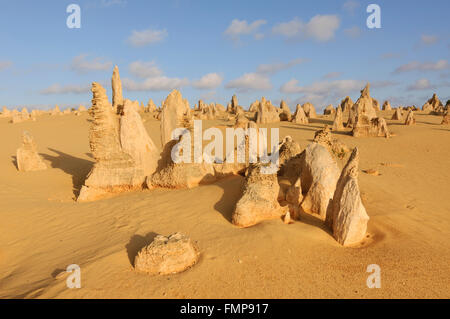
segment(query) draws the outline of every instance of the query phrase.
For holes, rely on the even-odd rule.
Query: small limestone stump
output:
[[[331,104],[327,106],[324,110],[324,115],[331,115],[335,114],[336,111],[332,105]]]
[[[343,116],[342,111],[340,107],[338,107],[336,111],[335,118],[333,124],[333,128],[332,126],[333,131],[339,131],[344,129],[343,122]]]
[[[200,255],[196,247],[186,235],[180,233],[176,233],[166,237],[167,236],[158,235],[151,244],[142,249],[135,258],[134,265],[135,270],[154,275],[168,275],[182,272],[191,267],[198,261]]]
[[[342,172],[337,184],[330,210],[327,216],[327,224],[332,226],[333,234],[336,240],[342,245],[347,246],[358,243],[366,236],[367,224],[369,217],[362,203],[357,179],[358,175],[359,153],[358,148],[355,148]]]
[[[279,122],[280,118],[276,108],[271,103],[271,102],[262,97],[262,98],[258,106],[258,110],[256,114],[256,123],[259,124],[263,124],[275,122]]]
[[[392,108],[389,101],[385,101],[383,104],[382,109],[384,111],[391,111],[392,109]]]
[[[361,92],[361,96],[360,97],[355,104],[354,108],[356,112],[356,116],[359,117],[363,115],[367,117],[369,121],[372,119],[377,117],[376,112],[376,110],[374,106],[374,99],[371,98],[370,93],[370,85],[368,82],[366,86]]]
[[[311,103],[307,102],[302,106],[306,115],[309,119],[312,119],[317,118],[317,114],[314,105]]]
[[[287,208],[281,207],[277,200],[279,193],[279,186],[276,173],[272,174],[265,174],[262,170],[263,164],[259,163],[253,164],[248,169],[244,187],[243,195],[236,205],[236,208],[232,216],[232,223],[237,226],[242,227],[249,227],[257,224],[265,220],[279,218],[286,214]]]
[[[48,169],[42,159],[37,152],[37,148],[34,139],[30,133],[25,131],[22,136],[23,138],[23,142],[21,148],[18,149],[16,154],[17,156],[17,164],[18,170],[23,172],[44,170]]]
[[[449,125],[450,123],[450,110],[447,110],[443,117],[442,123],[441,124],[445,125]]]
[[[279,118],[280,116],[280,121],[291,121],[292,119],[292,115],[290,110],[288,106],[284,100],[283,99],[280,103],[280,111]]]
[[[401,111],[401,107],[397,107],[399,108],[396,108],[394,113],[391,119],[394,120],[403,120],[403,116]]]
[[[115,65],[113,72],[112,78],[111,80],[113,97],[112,95],[112,106],[116,112],[120,112],[122,110],[120,110],[123,105],[123,101],[122,86],[118,67],[116,66]]]
[[[309,122],[308,118],[305,113],[303,107],[299,104],[297,104],[295,113],[294,114],[292,118],[292,123],[301,124],[308,124]]]
[[[362,114],[357,116],[355,125],[351,134],[355,137],[370,137],[368,136],[377,137],[383,137],[388,138],[390,137],[390,133],[387,126],[385,119],[381,117],[369,119],[366,115]]]
[[[405,125],[411,126],[409,125],[415,125],[416,123],[416,119],[415,121],[413,110],[411,109],[409,109],[405,122]]]
[[[184,99],[181,94],[178,90],[173,90],[166,99],[163,103],[161,114],[161,122],[160,126],[161,132],[161,143],[163,147],[170,141],[172,140],[172,135],[173,131],[177,128],[188,128],[192,123],[192,116],[190,110],[188,101]]]
[[[354,104],[350,97],[348,96],[347,96],[341,101],[340,105],[342,112],[348,112],[350,109]]]

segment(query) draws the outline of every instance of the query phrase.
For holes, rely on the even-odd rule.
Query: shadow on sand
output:
[[[138,235],[134,235],[131,237],[129,242],[125,247],[127,251],[128,257],[130,263],[134,268],[134,262],[135,258],[141,249],[146,246],[150,244],[158,234],[157,234],[153,232],[149,232],[144,236]]]
[[[223,189],[223,194],[220,200],[214,205],[214,209],[218,211],[227,221],[231,223],[233,213],[235,209],[236,204],[242,196],[242,191],[244,183],[244,178],[240,176],[234,176],[227,178],[223,179],[213,184],[220,187]]]
[[[74,195],[77,197],[84,182],[93,165],[92,161],[87,160],[75,157],[57,150],[50,148],[48,149],[58,155],[54,156],[47,154],[40,154],[43,158],[51,163],[51,168],[57,168],[62,170],[66,173],[72,176],[73,190]]]

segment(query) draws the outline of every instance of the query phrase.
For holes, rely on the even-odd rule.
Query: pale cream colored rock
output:
[[[319,215],[320,219],[325,219],[328,206],[333,197],[339,175],[339,170],[336,162],[326,147],[317,143],[312,143],[304,151],[300,178],[301,180],[301,187],[306,193],[301,206],[305,212]]]
[[[444,115],[443,118],[442,122],[440,123],[443,125],[449,125],[450,123],[450,110],[447,110]]]
[[[324,115],[332,115],[336,113],[336,111],[332,105],[331,104],[327,106],[324,110]]]
[[[385,119],[380,117],[376,118],[369,119],[364,113],[356,117],[356,123],[351,134],[355,137],[370,137],[368,136],[377,137],[383,137],[388,138],[390,137],[390,133]]]
[[[130,100],[124,99],[123,113],[120,118],[120,140],[123,151],[132,157],[136,166],[142,169],[145,176],[150,176],[155,172],[158,164],[159,156],[159,151],[149,136],[144,126],[141,118]]]
[[[7,117],[11,117],[11,112],[12,111],[8,110],[8,108],[4,106],[2,110],[1,116],[0,117],[6,118]]]
[[[193,266],[198,261],[200,253],[189,237],[180,233],[176,233],[166,237],[167,236],[158,235],[151,244],[141,249],[134,261],[134,267],[136,271],[143,272],[153,275],[168,275],[182,272]]]
[[[251,164],[246,174],[246,178],[244,188],[243,195],[236,205],[236,208],[232,216],[232,223],[237,226],[242,227],[249,227],[269,219],[280,218],[287,213],[287,208],[281,207],[277,200],[279,192],[279,186],[276,173],[272,174],[264,174],[261,169],[263,164],[258,163],[256,164]]]
[[[286,200],[288,203],[289,210],[291,214],[290,216],[294,219],[298,219],[300,214],[300,205],[303,199],[303,196],[301,186],[301,181],[299,177],[296,182],[288,188],[288,189],[286,193]]]
[[[257,112],[258,110],[259,105],[260,101],[256,100],[255,102],[251,103],[251,104],[248,111],[251,112]]]
[[[392,109],[392,108],[389,101],[386,100],[383,104],[382,109],[382,110],[387,111],[391,111]]]
[[[308,124],[309,122],[308,118],[305,113],[302,106],[299,104],[297,104],[295,113],[294,114],[292,118],[292,123],[301,124]]]
[[[340,105],[342,112],[349,112],[350,109],[354,104],[352,100],[349,96],[347,96],[341,101]]]
[[[362,204],[358,182],[358,171],[359,155],[358,148],[355,148],[351,155],[338,180],[332,203],[327,218],[327,224],[332,226],[333,235],[338,242],[344,246],[348,246],[356,244],[362,241],[366,234],[369,217],[363,204]]]
[[[119,132],[119,120],[107,98],[105,89],[99,84],[95,82],[92,85],[93,97],[91,111],[92,121],[89,136],[91,151],[95,161],[94,165],[83,186],[78,197],[77,201],[90,201],[98,199],[107,194],[121,192],[136,189],[141,189],[145,178],[142,168],[138,167],[131,156],[123,151],[120,141]]]
[[[38,153],[36,145],[33,137],[29,132],[25,131],[22,136],[23,141],[22,145],[17,151],[16,156],[17,166],[18,170],[23,172],[34,171],[38,171],[47,169],[47,167]]]
[[[86,112],[87,110],[87,109],[84,105],[80,105],[78,108],[78,111],[81,112]]]
[[[283,99],[280,103],[280,113],[279,115],[280,121],[291,121],[292,119],[292,115],[290,110],[288,106],[284,100]]]
[[[62,115],[62,113],[58,105],[55,105],[55,108],[50,111],[50,114],[51,116]]]
[[[317,118],[317,114],[314,105],[311,103],[307,102],[302,106],[306,115],[309,119],[313,119]]]
[[[284,224],[290,224],[291,222],[291,216],[289,210],[285,215],[283,219]]]
[[[369,120],[370,120],[377,117],[376,111],[374,107],[374,101],[370,96],[370,85],[368,82],[366,86],[362,91],[361,89],[361,95],[360,97],[355,104],[354,108],[355,108],[356,117],[360,117],[362,115],[366,116]]]
[[[406,125],[410,126],[411,125],[415,125],[416,123],[416,119],[415,121],[413,110],[411,109],[410,108],[406,117],[405,124]]]
[[[423,111],[439,113],[443,111],[443,105],[442,103],[437,96],[435,92],[432,97],[423,105],[422,109]]]
[[[256,114],[256,123],[259,124],[265,124],[270,123],[277,122],[281,121],[278,113],[273,105],[263,97],[260,102],[258,106],[258,110]]]
[[[160,126],[161,130],[161,142],[164,147],[168,142],[172,140],[172,135],[173,131],[177,128],[189,128],[192,124],[192,116],[191,111],[189,107],[189,103],[183,99],[181,93],[177,90],[173,90],[168,96],[163,103],[161,114],[161,122]]]
[[[118,66],[116,65],[113,70],[113,73],[111,81],[112,87],[112,106],[117,114],[121,112],[121,108],[123,105],[122,82],[121,84],[121,81]]]
[[[332,126],[333,131],[340,131],[344,129],[343,122],[343,116],[341,107],[338,107],[336,111],[335,118],[334,117],[333,128]]]
[[[395,111],[391,119],[394,120],[398,120],[402,121],[403,119],[403,115],[401,109],[401,107],[397,107],[395,110]]]
[[[378,101],[379,100],[377,100],[374,98],[372,98],[373,107],[375,110],[376,111],[380,111],[380,105]]]
[[[234,127],[235,128],[240,128],[244,129],[244,130],[248,128],[249,121],[245,115],[243,114],[238,114],[240,115],[236,116],[236,121]]]
[[[350,151],[349,147],[337,139],[332,136],[329,125],[325,125],[324,129],[316,131],[314,137],[314,142],[322,145],[326,147],[334,157],[342,159],[346,156],[344,155]]]
[[[145,112],[152,113],[158,110],[157,109],[157,108],[155,104],[151,98],[150,98],[147,104],[147,106],[145,110]]]

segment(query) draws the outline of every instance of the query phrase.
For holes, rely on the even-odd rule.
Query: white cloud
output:
[[[1,71],[12,66],[12,62],[10,61],[0,61],[0,71]]]
[[[147,29],[147,30],[138,31],[134,30],[133,30],[131,35],[129,36],[128,41],[132,46],[136,47],[140,47],[145,46],[149,44],[156,43],[161,41],[168,36],[168,33],[166,29],[160,30]]]
[[[422,90],[431,89],[432,87],[428,79],[424,78],[423,79],[419,79],[415,81],[412,85],[408,86],[407,90],[409,91]]]
[[[285,63],[281,62],[281,63],[266,64],[262,64],[257,67],[257,73],[266,74],[274,74],[280,71],[288,69],[294,66],[302,63],[308,60],[300,58],[298,58]]]
[[[340,19],[335,15],[315,15],[307,24],[303,23],[300,19],[296,18],[290,21],[277,24],[272,28],[272,32],[288,39],[293,39],[310,38],[320,42],[326,42],[332,39],[340,25]]]
[[[422,35],[421,38],[421,43],[425,45],[431,45],[437,43],[439,39],[437,36],[433,35]]]
[[[254,90],[268,90],[272,89],[272,85],[269,78],[265,75],[260,74],[256,73],[247,73],[236,79],[230,81],[226,84],[226,88],[231,88],[236,89],[243,92]]]
[[[358,26],[354,26],[350,28],[344,30],[344,33],[348,36],[352,38],[356,38],[360,36],[362,32],[362,31]]]
[[[343,5],[343,9],[348,12],[352,14],[354,14],[356,9],[358,9],[360,7],[360,3],[358,1],[354,0],[347,0]]]
[[[281,86],[280,91],[283,93],[299,93],[308,94],[323,95],[333,93],[339,93],[339,95],[347,95],[351,92],[358,91],[365,86],[366,83],[364,81],[356,80],[337,80],[329,82],[328,81],[316,82],[312,84],[305,86],[298,86],[299,81],[295,79],[292,79]]]
[[[330,79],[337,78],[341,76],[341,72],[331,72],[326,74],[321,78],[326,79]]]
[[[287,22],[283,22],[276,25],[272,28],[272,32],[275,34],[283,36],[287,38],[294,38],[299,36],[304,28],[304,23],[296,17],[292,20]]]
[[[225,31],[224,34],[228,36],[234,40],[238,40],[241,35],[246,35],[255,34],[255,38],[257,39],[262,36],[257,32],[261,26],[267,23],[267,21],[262,19],[257,20],[249,24],[246,20],[234,19]]]
[[[335,15],[316,15],[307,23],[306,28],[306,35],[320,42],[325,42],[331,40],[334,36],[334,35],[340,24],[339,18]]]
[[[61,94],[82,94],[87,93],[89,92],[91,87],[89,84],[83,85],[65,85],[63,86],[59,84],[54,84],[40,91],[40,94],[46,95]]]
[[[139,61],[135,61],[129,64],[129,72],[133,75],[140,78],[147,78],[154,77],[162,75],[162,71],[157,67],[154,61],[147,62]]]
[[[95,58],[91,60],[87,60],[87,54],[81,54],[72,60],[70,68],[74,71],[78,73],[84,73],[92,71],[103,71],[110,70],[112,67],[112,62],[110,61],[104,61],[103,59],[99,58]]]
[[[126,90],[133,91],[168,91],[173,89],[180,88],[189,84],[189,82],[187,79],[175,78],[171,78],[164,76],[159,76],[157,77],[148,78],[141,82],[137,82],[131,79],[126,78],[122,80],[123,86]]]
[[[205,75],[198,80],[193,82],[192,85],[194,88],[201,89],[213,89],[218,87],[222,83],[223,77],[216,73],[210,73]]]
[[[400,73],[412,71],[441,71],[446,69],[449,68],[449,64],[447,60],[442,59],[436,62],[425,62],[421,63],[416,61],[411,62],[407,64],[402,65],[395,70],[394,73]]]

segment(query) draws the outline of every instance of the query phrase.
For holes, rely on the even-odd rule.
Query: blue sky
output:
[[[102,83],[109,91],[113,66],[118,64],[123,84],[125,98],[146,102],[150,97],[159,105],[172,88],[178,88],[193,106],[200,98],[208,102],[227,103],[235,92],[241,105],[246,106],[263,95],[276,104],[284,98],[293,110],[296,104],[312,101],[319,110],[331,103],[335,106],[346,94],[356,100],[364,83],[370,81],[372,85],[371,95],[381,101],[389,99],[393,105],[422,105],[435,91],[444,103],[450,96],[450,31],[448,20],[449,0],[419,1],[344,0],[340,1],[215,1],[185,0],[151,1],[129,0],[16,1],[1,2],[0,19],[0,106],[49,108],[57,104],[63,107],[91,104],[90,84],[94,81]],[[372,2],[381,7],[381,29],[370,29],[366,27],[367,7]],[[68,29],[66,8],[71,2],[81,7],[81,29]]]

